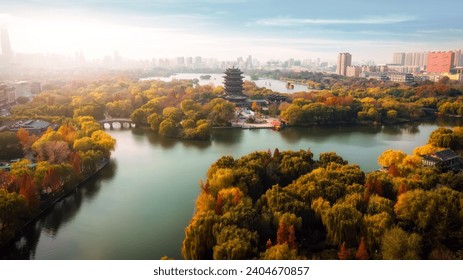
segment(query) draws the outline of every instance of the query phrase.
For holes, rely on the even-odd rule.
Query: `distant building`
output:
[[[388,69],[391,71],[402,73],[414,73],[416,74],[421,72],[423,68],[419,66],[404,66],[392,64],[388,64]]]
[[[455,67],[462,66],[463,66],[463,60],[462,51],[460,48],[459,50],[455,50],[455,52],[454,63],[453,63]]]
[[[6,107],[7,106],[15,102],[15,88],[5,83],[0,83],[0,108]]]
[[[359,77],[359,76],[361,72],[361,67],[357,66],[348,66],[346,69],[346,76],[351,77]]]
[[[184,66],[185,64],[185,58],[183,57],[177,57],[176,65],[179,66]]]
[[[9,129],[11,131],[17,131],[21,128],[25,129],[31,133],[38,134],[40,134],[46,131],[51,125],[50,123],[42,120],[28,120],[26,121],[19,121],[10,126]]]
[[[416,52],[412,53],[406,53],[405,56],[404,64],[402,65],[409,66],[416,66],[423,67],[427,65],[428,60],[428,56],[426,52]]]
[[[447,51],[449,52],[430,52],[428,55],[427,73],[450,73],[451,70],[454,65],[454,61],[455,53],[451,51]]]
[[[202,57],[198,56],[196,58],[195,56],[194,62],[195,66],[201,66],[202,62]]]
[[[347,67],[350,66],[351,66],[352,61],[352,57],[350,53],[339,53],[338,57],[336,73],[339,75],[344,76],[346,76],[347,72]]]
[[[422,156],[422,163],[424,166],[437,167],[445,169],[458,169],[460,165],[460,156],[450,149],[444,149],[446,150],[439,151],[429,155],[426,155]]]
[[[414,78],[413,74],[409,73],[392,73],[387,75],[392,82],[405,83],[410,83],[414,82]]]
[[[13,58],[13,51],[12,51],[9,37],[7,29],[3,28],[0,28],[0,36],[1,58],[0,62],[2,62],[6,64],[10,63],[12,58]]]
[[[393,64],[403,66],[405,62],[405,53],[394,53],[393,56]]]
[[[380,81],[388,81],[389,79],[389,78],[386,73],[382,72],[370,72],[372,73],[364,72],[366,73],[362,73],[361,77],[367,78],[368,79],[372,79]]]
[[[14,87],[15,95],[15,100],[16,100],[21,97],[31,99],[32,97],[32,85],[30,82],[26,81],[17,81],[19,82],[15,82],[11,83],[11,86]]]

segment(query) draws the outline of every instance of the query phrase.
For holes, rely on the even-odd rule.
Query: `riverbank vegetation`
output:
[[[130,118],[137,126],[146,128],[165,137],[187,139],[210,140],[212,127],[228,127],[235,117],[233,104],[220,98],[224,91],[223,87],[210,85],[198,85],[196,80],[174,80],[170,82],[155,80],[136,80],[118,79],[88,82],[78,81],[47,85],[42,93],[35,97],[32,102],[14,107],[11,111],[16,118],[32,117],[55,121],[81,116],[91,116],[97,120],[112,118]],[[279,116],[288,124],[298,126],[311,125],[346,124],[391,124],[418,120],[436,115],[463,116],[463,84],[444,78],[437,82],[422,82],[413,86],[404,84],[355,78],[337,77],[326,77],[319,73],[305,72],[298,73],[272,72],[267,75],[278,75],[278,79],[299,79],[305,83],[309,81],[325,83],[324,89],[304,92],[297,92],[286,96],[286,102],[270,102],[265,110],[259,112]],[[243,85],[244,93],[248,95],[251,101],[266,99],[276,93],[269,89],[257,87],[253,82],[245,81]]]
[[[401,122],[415,121],[427,117],[431,117],[437,114],[449,116],[463,116],[463,105],[461,97],[463,90],[463,84],[443,78],[438,83],[425,82],[417,86],[412,86],[388,82],[380,82],[372,80],[360,82],[359,79],[332,85],[330,90],[323,90],[297,93],[290,95],[291,103],[280,106],[281,116],[293,125],[308,125],[341,124],[347,123],[354,124],[378,123],[389,124]]]
[[[0,246],[10,240],[14,235],[25,223],[51,204],[58,197],[74,187],[82,180],[92,174],[109,160],[111,152],[115,147],[115,140],[109,135],[101,130],[100,126],[92,117],[86,116],[67,120],[61,123],[56,130],[50,128],[44,133],[40,135],[32,134],[22,128],[16,133],[8,132],[0,132],[0,145],[7,147],[8,154],[3,153],[1,158],[6,160],[16,158],[8,167],[0,169]]]
[[[293,151],[255,152],[238,159],[225,155],[210,166],[204,182],[200,183],[201,191],[197,199],[195,214],[186,230],[182,248],[183,257],[187,259],[461,259],[463,255],[463,203],[462,174],[423,166],[419,154],[448,147],[450,142],[462,148],[461,127],[451,130],[437,129],[431,136],[427,145],[416,149],[412,156],[399,151],[387,150],[378,159],[379,165],[388,167],[378,171],[366,174],[356,164],[350,164],[333,152],[323,153],[315,160],[310,150]]]

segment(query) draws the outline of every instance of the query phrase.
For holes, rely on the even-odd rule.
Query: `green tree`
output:
[[[218,217],[213,211],[209,211],[195,216],[185,230],[185,237],[183,241],[182,248],[182,254],[185,259],[197,260],[212,259],[213,255],[213,247],[217,244],[213,232],[214,226],[218,221]]]
[[[327,236],[330,241],[334,244],[338,245],[345,241],[349,245],[357,244],[359,236],[361,223],[362,214],[356,209],[352,206],[344,203],[337,203],[332,207],[326,211],[324,220],[324,224],[326,228],[327,232]]]
[[[20,146],[19,140],[16,134],[12,132],[0,132],[0,159],[11,160],[9,159],[21,158],[23,154],[22,150]]]
[[[419,234],[413,233],[409,234],[399,227],[394,227],[385,233],[382,239],[381,250],[382,255],[384,260],[410,260],[421,259],[422,243],[422,238]]]
[[[453,134],[453,130],[447,128],[441,127],[433,131],[429,137],[428,144],[430,144],[436,147],[443,148],[450,148],[455,149],[457,146],[457,139],[455,135]]]
[[[287,243],[283,243],[285,244],[280,244],[273,246],[269,248],[264,252],[260,255],[260,259],[265,260],[300,260],[301,258],[298,254],[296,249],[291,249]]]
[[[147,122],[150,126],[153,131],[158,132],[159,130],[160,125],[163,120],[162,116],[156,113],[153,113],[147,117]]]
[[[164,118],[165,119],[169,119],[173,122],[177,124],[178,122],[179,124],[183,117],[183,113],[181,109],[173,107],[168,107],[164,109],[162,114]]]
[[[10,193],[5,190],[0,189],[0,245],[5,242],[12,238],[15,232],[21,224],[21,219],[26,217],[27,213],[26,208],[26,204],[24,198],[16,193]]]
[[[334,152],[327,152],[323,153],[320,153],[319,158],[319,165],[325,167],[330,163],[333,163],[331,162],[337,163],[343,165],[347,164],[348,162],[343,159],[342,157],[338,155]]]
[[[159,126],[159,133],[161,136],[168,137],[176,137],[178,133],[178,130],[176,125],[172,120],[168,119],[166,119],[161,122]]]
[[[252,232],[247,229],[243,228],[239,228],[234,225],[230,226],[227,226],[221,229],[216,235],[216,244],[213,249],[213,259],[218,260],[246,260],[253,259],[257,254],[258,236],[256,232]]]
[[[219,98],[215,98],[208,103],[205,107],[206,112],[208,112],[208,118],[212,123],[213,126],[227,126],[234,117],[235,111],[235,105],[223,99]]]

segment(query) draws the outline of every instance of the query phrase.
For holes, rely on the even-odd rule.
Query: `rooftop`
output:
[[[24,121],[19,121],[10,126],[10,129],[13,130],[18,130],[21,128],[23,128],[29,130],[44,130],[50,126],[51,124],[48,122],[41,120],[28,120]]]

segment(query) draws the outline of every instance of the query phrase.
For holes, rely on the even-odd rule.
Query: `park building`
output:
[[[44,132],[50,127],[54,128],[51,123],[41,120],[27,120],[23,121],[19,121],[11,125],[10,124],[9,130],[15,132],[22,128],[26,130],[30,133],[36,134],[38,135]]]
[[[436,167],[447,170],[460,170],[461,164],[461,160],[460,156],[450,149],[444,149],[446,150],[439,151],[432,154],[422,156],[422,162],[423,166]]]
[[[223,98],[239,107],[244,107],[248,105],[247,103],[248,96],[243,93],[243,80],[244,76],[242,76],[243,72],[237,68],[234,67],[226,69],[224,79],[224,93]]]

